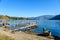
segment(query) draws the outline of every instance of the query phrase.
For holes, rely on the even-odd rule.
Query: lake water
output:
[[[18,28],[22,26],[24,27],[24,26],[26,24],[25,22],[27,22],[27,24],[29,24],[29,22],[37,22],[38,25],[37,28],[31,30],[31,32],[34,32],[39,34],[43,34],[43,28],[45,27],[47,30],[50,30],[53,36],[54,35],[54,36],[60,36],[60,20],[26,20],[26,21],[23,20],[8,20],[6,22],[10,22],[10,26],[9,26],[13,31],[15,28]],[[19,24],[15,24],[15,23],[19,23]],[[21,25],[22,23],[23,25]],[[25,23],[25,24],[24,23]]]

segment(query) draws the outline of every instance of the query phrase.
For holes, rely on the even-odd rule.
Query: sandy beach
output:
[[[4,31],[3,28],[0,28],[0,33],[4,34],[13,38],[16,40],[53,40],[55,39],[51,39],[47,37],[34,35],[25,33],[24,32],[20,32],[10,33],[10,31]]]

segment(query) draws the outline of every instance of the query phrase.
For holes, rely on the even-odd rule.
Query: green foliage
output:
[[[31,18],[27,18],[21,17],[12,17],[5,15],[7,17],[12,20],[31,20]],[[0,15],[0,19],[2,19],[2,16],[4,15]]]

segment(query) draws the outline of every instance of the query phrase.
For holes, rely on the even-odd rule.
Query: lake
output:
[[[31,30],[31,32],[33,32],[39,34],[43,34],[43,30],[44,26],[46,29],[51,31],[52,35],[56,36],[60,36],[60,20],[8,20],[5,22],[10,22],[10,25],[9,26],[11,30],[15,30],[13,29],[18,28],[22,26],[24,27],[25,26],[23,25],[28,24],[32,22],[37,22],[38,25],[37,28]],[[0,20],[0,22],[1,22],[1,21]],[[27,22],[28,23],[26,23],[26,22]],[[21,26],[21,24],[22,24],[22,25]],[[0,24],[0,26],[1,26],[1,25]],[[25,23],[25,24],[24,24],[24,23]]]

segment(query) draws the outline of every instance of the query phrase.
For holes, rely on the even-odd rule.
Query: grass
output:
[[[0,40],[14,40],[14,38],[1,34],[0,35]]]

